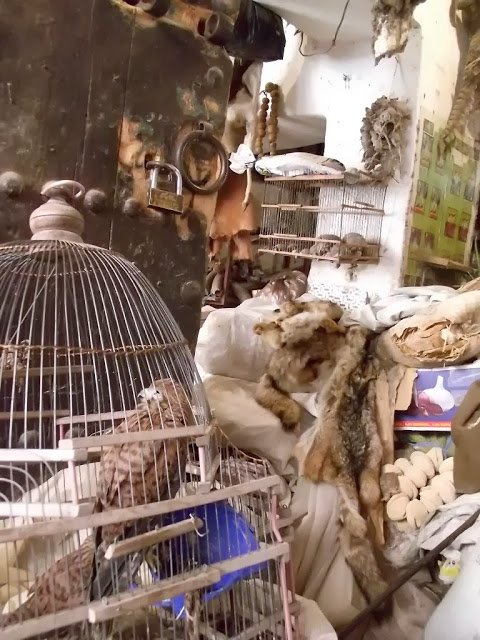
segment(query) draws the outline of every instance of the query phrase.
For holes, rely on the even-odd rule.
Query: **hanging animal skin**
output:
[[[408,40],[409,33],[413,23],[412,15],[415,8],[426,0],[376,0],[372,8],[373,24],[373,46],[376,65],[382,59],[386,57],[390,57],[404,51]]]
[[[446,126],[439,139],[438,146],[439,153],[443,156],[450,150],[456,139],[456,131],[465,126],[473,108],[479,104],[480,94],[480,6],[477,0],[456,0],[455,8],[462,12],[462,26],[465,30],[469,38],[469,43],[462,75],[458,82],[459,89],[456,94]],[[475,125],[475,118],[470,124]]]

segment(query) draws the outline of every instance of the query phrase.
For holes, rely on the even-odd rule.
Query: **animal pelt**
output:
[[[257,323],[254,328],[255,333],[261,336],[273,350],[267,369],[258,384],[255,398],[260,405],[269,410],[280,419],[285,430],[294,431],[300,423],[302,414],[301,406],[291,398],[290,393],[311,391],[312,387],[319,376],[322,364],[329,360],[344,338],[345,329],[336,322],[342,317],[342,309],[334,303],[321,301],[309,302],[292,301],[282,305],[274,320]]]
[[[371,333],[362,327],[355,326],[348,329],[344,344],[336,352],[334,369],[320,396],[320,414],[315,424],[300,439],[295,452],[300,468],[300,474],[315,483],[325,482],[336,485],[340,494],[342,523],[341,542],[345,557],[366,597],[370,601],[383,592],[387,587],[377,563],[372,542],[369,537],[369,524],[363,514],[367,516],[373,526],[377,544],[384,545],[383,526],[383,511],[379,481],[383,453],[380,439],[377,431],[375,383],[380,367],[379,363],[370,353],[369,346]]]
[[[380,180],[394,176],[400,165],[402,148],[405,142],[404,138],[410,116],[408,107],[400,101],[382,96],[373,103],[370,108],[366,109],[365,116],[362,121],[361,137],[365,170],[375,179]]]
[[[445,156],[451,149],[457,137],[457,132],[462,131],[470,116],[469,128],[473,129],[473,134],[478,137],[478,126],[479,114],[478,107],[480,95],[480,4],[478,0],[456,0],[454,8],[462,14],[461,23],[455,25],[458,30],[463,29],[468,39],[468,47],[465,57],[463,67],[459,72],[455,96],[446,126],[439,139],[438,148],[440,155]]]
[[[413,13],[416,7],[426,1],[424,0],[376,0],[372,6],[373,46],[375,58],[375,64],[385,57],[391,57],[404,51],[408,41],[408,36],[413,24]]]

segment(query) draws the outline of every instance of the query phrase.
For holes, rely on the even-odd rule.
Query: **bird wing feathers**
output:
[[[93,535],[87,537],[81,546],[76,550],[60,559],[36,579],[29,591],[30,595],[29,599],[13,612],[0,618],[0,627],[31,619],[40,616],[83,605],[86,603],[87,588],[92,576],[92,564],[95,551],[95,547]]]
[[[127,507],[159,501],[173,496],[169,495],[169,488],[174,478],[185,465],[187,450],[187,442],[185,438],[165,440],[165,441],[131,443],[105,448],[101,459],[98,486],[98,497],[102,510]],[[164,399],[157,405],[153,406],[142,403],[137,407],[137,411],[119,426],[116,433],[145,431],[185,426],[193,421],[192,412],[184,391],[181,385],[168,381],[163,381],[162,393]],[[102,538],[104,542],[109,542],[123,531],[128,523],[103,527]]]

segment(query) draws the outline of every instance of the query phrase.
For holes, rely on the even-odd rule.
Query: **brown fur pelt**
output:
[[[404,51],[408,41],[409,32],[413,24],[413,13],[416,7],[426,1],[424,0],[375,0],[372,7],[373,47],[375,58],[375,65],[384,58],[391,57]]]
[[[468,39],[468,48],[466,52],[463,67],[459,72],[455,96],[447,124],[438,141],[438,148],[440,155],[445,156],[451,149],[457,137],[457,132],[462,132],[472,112],[478,114],[480,94],[480,4],[478,0],[456,0],[454,6],[457,11],[461,12],[462,17],[461,21],[455,25],[458,31],[463,29],[464,34]]]
[[[311,391],[313,385],[319,376],[321,364],[330,360],[333,353],[344,340],[345,329],[336,322],[342,317],[342,309],[333,303],[324,301],[306,302],[291,301],[282,305],[274,320],[256,324],[254,329],[256,334],[262,336],[266,343],[274,349],[265,374],[260,379],[256,392],[256,399],[259,404],[273,413],[280,419],[285,430],[294,431],[301,422],[302,410],[299,404],[291,398],[290,393]]]
[[[377,544],[384,545],[383,524],[383,507],[381,503],[380,478],[383,451],[377,428],[375,382],[380,372],[380,363],[369,353],[370,332],[361,327],[355,326],[348,329],[344,345],[337,350],[333,372],[320,395],[320,414],[315,424],[301,437],[295,452],[300,464],[300,474],[315,483],[326,482],[335,485],[338,489],[341,501],[341,516],[343,524],[341,542],[346,559],[366,597],[370,601],[383,592],[386,585],[377,563],[372,542],[369,538],[369,528],[366,516],[373,526]]]

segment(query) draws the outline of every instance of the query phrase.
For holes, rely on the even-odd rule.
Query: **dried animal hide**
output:
[[[478,130],[478,106],[480,98],[480,4],[478,0],[456,0],[456,9],[462,11],[462,24],[470,39],[465,61],[462,77],[459,79],[457,91],[447,123],[446,127],[439,139],[438,148],[440,155],[444,156],[452,147],[456,138],[456,131],[464,128],[470,116],[470,126]],[[478,136],[478,131],[473,132]],[[475,111],[471,113],[475,106]]]
[[[335,355],[335,366],[327,384],[321,393],[321,413],[315,424],[301,438],[295,452],[300,464],[300,474],[315,483],[326,482],[337,486],[341,500],[341,515],[343,523],[341,542],[346,559],[367,599],[371,601],[385,590],[386,585],[377,563],[372,542],[368,536],[368,523],[362,514],[364,510],[373,525],[377,544],[384,545],[383,522],[383,508],[381,503],[380,476],[383,451],[377,428],[376,407],[376,380],[379,374],[380,364],[368,352],[369,332],[362,327],[355,326],[348,330],[344,345],[338,349]]]
[[[382,59],[403,52],[408,41],[409,32],[412,27],[412,15],[415,8],[426,0],[377,0],[372,8],[373,24],[373,47],[376,65]]]
[[[256,324],[254,328],[256,334],[261,336],[274,350],[265,373],[258,383],[255,398],[260,405],[269,410],[280,419],[285,430],[294,431],[301,421],[302,410],[299,404],[291,398],[290,393],[312,391],[312,386],[319,377],[321,364],[329,360],[344,338],[345,329],[337,324],[343,313],[341,308],[330,302],[320,301],[316,302],[286,302],[281,308],[275,320]]]
[[[363,150],[363,159],[365,170],[374,178],[380,180],[393,176],[400,165],[401,157],[401,149],[404,142],[404,136],[407,124],[410,119],[410,113],[407,106],[395,99],[390,99],[384,96],[375,101],[371,107],[366,109],[366,114],[362,121],[361,134],[361,139]]]
[[[224,244],[231,240],[231,257],[240,260],[249,260],[253,258],[250,236],[250,232],[257,228],[255,209],[251,202],[244,209],[243,202],[247,178],[245,174],[240,175],[229,171],[226,181],[218,194],[216,207],[210,230],[210,246],[209,255],[211,259],[219,253]]]

